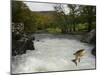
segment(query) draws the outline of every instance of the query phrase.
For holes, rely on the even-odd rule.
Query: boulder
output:
[[[90,32],[83,36],[83,38],[81,40],[82,42],[91,43],[95,44],[96,42],[96,30],[94,29],[93,28]]]
[[[35,50],[34,44],[33,40],[35,40],[35,37],[26,36],[26,37],[22,35],[24,34],[18,34],[12,33],[12,56],[16,56],[17,55],[26,53],[26,50]],[[30,37],[30,38],[29,39],[29,37]]]
[[[94,44],[95,46],[91,51],[91,55],[92,53],[95,57],[96,56],[96,30],[94,29],[92,29],[89,33],[84,36],[81,41],[84,42],[92,44]]]
[[[91,52],[95,57],[96,55],[96,47],[94,47]]]

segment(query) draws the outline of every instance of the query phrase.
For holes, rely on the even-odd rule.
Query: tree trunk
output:
[[[66,33],[66,30],[65,29],[61,29],[62,34],[63,33]]]
[[[88,21],[88,32],[90,32],[92,28],[91,25],[92,27],[92,23],[90,18]]]
[[[73,26],[73,31],[76,31],[75,27],[76,28],[75,24],[74,23]]]

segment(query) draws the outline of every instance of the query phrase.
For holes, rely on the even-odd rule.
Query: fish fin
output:
[[[74,62],[77,67],[77,61],[74,59],[71,61]]]

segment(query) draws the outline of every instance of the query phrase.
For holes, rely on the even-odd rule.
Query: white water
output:
[[[68,35],[60,35],[44,34],[36,34],[35,36],[36,40],[38,39],[41,41],[34,41],[35,49],[37,49],[32,51],[28,50],[27,49],[27,53],[22,55],[19,55],[12,57],[12,73],[24,73],[39,72],[56,71],[68,70],[72,70],[87,69],[94,69],[95,67],[95,57],[91,54],[91,50],[93,47],[94,46],[84,43],[81,42],[76,39],[76,36]],[[76,64],[72,62],[72,58],[73,60],[74,58],[73,52],[74,53],[78,50],[80,49],[85,49],[86,51],[86,55],[82,58],[80,63],[78,63],[78,66],[74,65]]]

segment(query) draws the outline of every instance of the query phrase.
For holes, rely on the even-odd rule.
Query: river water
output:
[[[56,71],[70,70],[74,70],[91,69],[95,69],[95,58],[91,53],[91,49],[95,46],[85,43],[78,41],[80,40],[80,36],[79,35],[75,36],[77,35],[59,34],[36,34],[34,35],[36,39],[34,42],[35,48],[35,50],[31,51],[32,50],[27,50],[26,54],[14,56],[12,58],[12,62],[11,66],[12,70],[12,73],[30,73],[39,72]],[[78,66],[74,65],[76,64],[71,61],[75,58],[73,54],[74,53],[78,50],[80,49],[85,49],[86,53],[84,57],[83,55],[83,58],[82,58],[80,63],[78,63]]]

